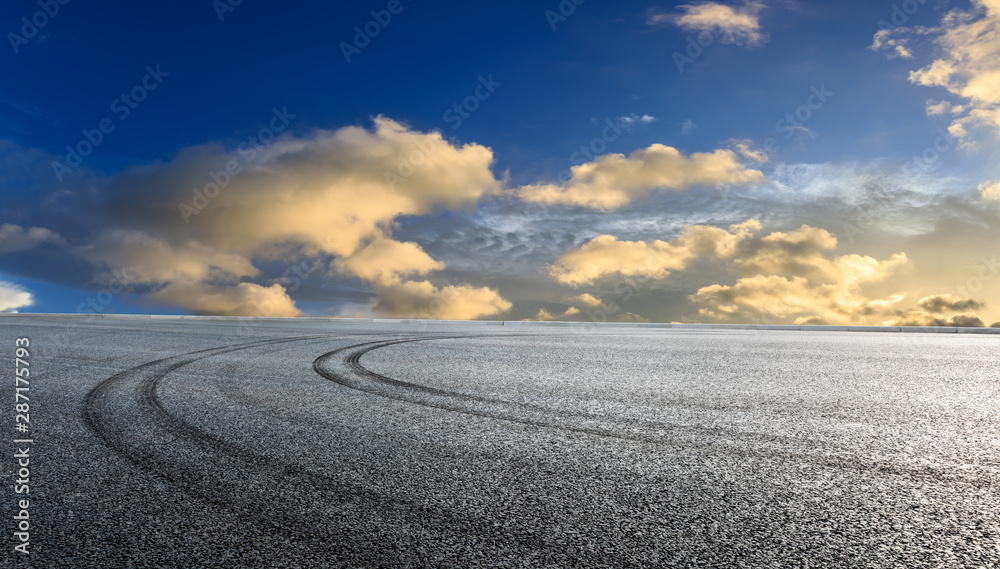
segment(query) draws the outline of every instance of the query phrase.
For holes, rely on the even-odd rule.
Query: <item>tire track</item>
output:
[[[801,439],[735,431],[718,427],[701,427],[604,416],[548,408],[540,405],[514,402],[440,389],[394,379],[365,368],[359,361],[366,353],[389,346],[419,341],[465,338],[470,336],[440,336],[369,342],[341,348],[319,356],[313,363],[314,370],[320,375],[343,386],[387,398],[478,417],[632,442],[671,446],[684,454],[661,455],[699,460],[721,452],[756,458],[792,460],[817,466],[906,477],[928,478],[938,482],[957,482],[976,488],[992,488],[1000,484],[995,473],[984,472],[982,476],[931,466],[917,468],[896,462],[889,458],[863,456],[849,448],[811,446]]]
[[[497,557],[556,551],[552,546],[542,543],[533,535],[495,535],[493,523],[464,513],[396,497],[227,442],[168,411],[159,397],[159,385],[171,372],[197,361],[228,353],[283,343],[331,340],[330,336],[306,336],[252,342],[201,350],[151,361],[111,376],[93,388],[84,398],[82,417],[86,426],[108,447],[134,465],[191,496],[244,517],[254,519],[313,552],[323,552],[332,560],[370,560],[385,566],[404,566],[413,562],[413,556],[399,540],[398,528],[409,528],[411,536],[430,535],[443,542],[461,537],[463,547],[474,546]],[[269,505],[278,502],[287,507],[275,512]],[[114,404],[122,397],[126,405]],[[392,540],[396,547],[386,546]]]
[[[381,375],[366,368],[360,362],[361,357],[374,350],[394,345],[419,341],[464,338],[468,336],[440,336],[391,340],[364,343],[335,350],[319,356],[313,363],[314,370],[325,378],[350,388],[392,399],[485,418],[514,422],[535,427],[555,428],[566,431],[623,440],[652,443],[674,442],[665,437],[671,432],[691,430],[701,435],[723,433],[723,429],[694,429],[647,421],[625,421],[592,414],[560,410],[528,403],[518,403],[441,389],[403,381]],[[628,433],[618,432],[624,428],[636,429],[640,427],[653,430],[656,434],[634,432]]]

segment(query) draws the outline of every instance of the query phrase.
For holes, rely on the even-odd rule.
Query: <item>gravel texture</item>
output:
[[[31,339],[31,562],[8,550],[0,559],[4,567],[765,567],[992,568],[1000,566],[1000,351],[1000,337],[991,335],[635,328],[172,319],[0,317],[0,356],[12,371],[15,337]],[[6,420],[13,424],[13,373],[0,386]],[[9,483],[0,502],[10,535],[16,499]],[[4,478],[15,477],[13,434],[4,439]]]

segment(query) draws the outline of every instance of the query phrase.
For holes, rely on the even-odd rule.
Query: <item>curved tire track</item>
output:
[[[435,388],[390,378],[367,369],[360,362],[361,357],[374,350],[394,345],[419,341],[463,338],[467,336],[440,336],[434,337],[398,339],[363,343],[335,350],[319,356],[313,363],[314,370],[325,378],[347,387],[388,398],[480,417],[514,422],[536,427],[554,428],[567,431],[633,441],[663,443],[668,431],[680,429],[675,426],[651,422],[629,422],[625,424],[620,420],[589,414],[558,410],[538,405],[519,403]],[[634,429],[639,426],[659,431],[655,434],[634,432],[628,433],[618,432],[625,427]]]
[[[917,468],[895,462],[888,458],[876,459],[861,456],[849,449],[825,447],[803,447],[806,442],[795,438],[734,431],[718,427],[703,427],[603,416],[553,409],[538,405],[514,402],[440,389],[394,379],[365,368],[359,361],[365,354],[384,347],[418,341],[464,338],[469,336],[439,336],[368,342],[338,349],[319,356],[313,363],[314,370],[322,376],[346,387],[387,398],[479,417],[627,441],[672,446],[685,454],[664,456],[683,456],[696,459],[722,452],[751,457],[782,458],[818,466],[859,471],[876,471],[883,474],[928,478],[938,481],[960,482],[976,488],[989,488],[998,485],[998,480],[931,467]]]
[[[307,336],[245,343],[195,351],[149,362],[111,376],[96,386],[85,396],[82,411],[83,422],[105,445],[137,467],[160,478],[189,495],[244,517],[254,519],[313,552],[324,552],[330,561],[366,562],[389,567],[403,566],[413,563],[413,556],[395,532],[400,527],[412,528],[413,535],[428,534],[442,541],[461,537],[463,547],[474,546],[499,558],[512,553],[540,553],[554,548],[530,536],[495,535],[492,523],[462,513],[388,495],[346,482],[338,478],[235,445],[201,429],[167,410],[158,396],[159,384],[172,372],[194,362],[226,353],[283,343],[328,340],[330,336]],[[271,508],[274,502],[287,506],[278,512]],[[342,521],[350,517],[361,532]]]

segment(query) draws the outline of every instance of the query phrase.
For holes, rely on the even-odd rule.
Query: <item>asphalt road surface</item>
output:
[[[2,469],[8,481],[18,475],[14,404],[15,338],[30,338],[30,556],[13,551],[18,496],[9,481],[1,498],[9,547],[0,558],[7,567],[810,567],[947,568],[1000,567],[1000,335],[646,329],[630,328],[156,319],[0,318],[0,349],[6,369],[0,395],[6,431]]]

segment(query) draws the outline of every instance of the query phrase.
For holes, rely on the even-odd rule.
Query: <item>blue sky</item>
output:
[[[8,289],[7,310],[77,312],[82,302],[107,289],[114,271],[133,271],[99,311],[426,317],[852,322],[946,322],[957,315],[997,321],[995,284],[965,287],[994,252],[997,125],[988,118],[998,102],[974,90],[989,80],[994,46],[988,38],[1000,7],[991,1],[832,2],[781,0],[738,2],[440,2],[270,3],[211,1],[131,4],[9,1],[0,11],[8,43],[0,50],[5,80],[0,87],[0,225],[0,279]],[[440,164],[373,191],[355,181],[381,178],[423,142],[446,145]],[[233,159],[240,169],[221,196],[187,219],[177,211]],[[293,209],[268,218],[268,196],[291,196],[311,222],[297,228]],[[71,172],[53,163],[67,163],[67,146],[87,149],[88,132],[94,147]],[[938,62],[952,66],[944,79],[911,75]],[[643,267],[604,267],[603,254],[633,259]],[[874,211],[879,221],[855,234],[858,212]],[[927,310],[935,296],[949,296],[948,311]],[[761,226],[745,234],[731,227],[754,219]],[[928,101],[947,101],[948,111],[928,113]],[[288,268],[306,262],[309,273],[290,278]],[[961,243],[962,253],[940,251],[945,243]],[[933,157],[912,167],[913,156]],[[571,165],[584,169],[569,181]]]

